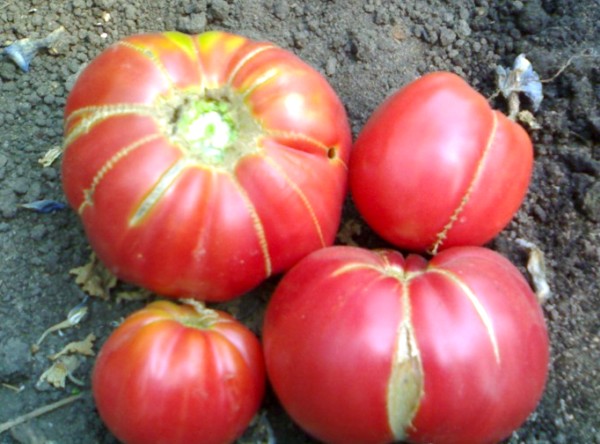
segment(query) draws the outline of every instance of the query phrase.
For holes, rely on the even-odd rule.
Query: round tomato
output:
[[[80,215],[92,248],[115,275],[166,296],[182,296],[214,301],[231,299],[250,289],[270,275],[287,269],[309,252],[331,244],[338,228],[346,185],[351,136],[343,104],[323,77],[293,54],[268,43],[257,42],[217,31],[194,36],[168,31],[161,34],[133,36],[120,41],[99,55],[81,74],[68,97],[65,112],[65,150],[62,168],[63,187],[68,201]]]
[[[549,345],[543,314],[535,296],[520,273],[509,261],[493,251],[480,247],[457,247],[443,251],[429,262],[416,254],[405,258],[399,253],[387,250],[373,251],[352,247],[332,247],[312,253],[302,260],[283,277],[268,306],[263,331],[263,342],[268,376],[281,403],[293,419],[310,434],[327,443],[385,443],[397,440],[425,443],[494,443],[511,434],[536,407],[545,386],[549,357]]]
[[[506,226],[524,199],[532,173],[533,151],[531,140],[522,127],[499,112],[492,110],[486,100],[457,75],[440,72],[425,75],[394,94],[374,112],[357,138],[350,161],[350,189],[357,208],[368,224],[382,237],[399,247],[417,251],[427,250],[435,252],[442,248],[459,245],[481,245],[490,240]]]
[[[181,443],[223,444],[232,442],[241,435],[260,406],[265,386],[265,370],[260,343],[253,333],[227,313],[159,300],[130,316],[115,330],[103,346],[97,358],[92,377],[93,395],[101,417],[111,432],[120,440],[128,444]]]

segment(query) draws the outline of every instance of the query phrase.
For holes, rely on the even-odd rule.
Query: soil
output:
[[[535,116],[542,129],[529,130],[535,145],[535,169],[530,191],[515,219],[489,246],[510,258],[526,274],[527,252],[515,240],[521,238],[535,243],[545,254],[552,295],[544,306],[552,347],[549,380],[541,403],[525,424],[506,442],[514,443],[600,443],[600,144],[599,78],[600,6],[597,0],[460,1],[308,0],[184,0],[178,1],[120,0],[0,1],[0,46],[25,38],[41,38],[62,25],[66,30],[55,51],[40,50],[25,74],[3,53],[0,59],[0,424],[75,393],[83,394],[80,400],[14,427],[0,435],[0,443],[116,443],[98,417],[89,390],[93,357],[84,357],[74,373],[84,386],[68,381],[62,390],[37,381],[51,363],[47,356],[92,333],[96,335],[96,352],[120,319],[142,306],[145,302],[89,299],[87,316],[75,327],[49,334],[34,355],[30,348],[47,328],[60,322],[85,296],[68,271],[86,263],[91,253],[77,216],[69,209],[41,215],[19,205],[43,199],[64,202],[60,181],[60,160],[45,168],[37,161],[50,149],[62,144],[62,112],[69,87],[82,67],[106,47],[126,35],[175,29],[192,34],[215,28],[273,42],[297,54],[325,75],[345,103],[355,136],[377,105],[395,90],[428,71],[447,70],[463,76],[486,97],[494,94],[496,66],[511,66],[516,56],[524,52],[545,82],[543,103]],[[247,443],[268,442],[268,422],[278,443],[309,443],[314,442],[289,420],[271,393],[266,396],[261,422],[239,441]],[[225,306],[259,332],[262,309],[278,279],[274,278],[243,298]],[[353,239],[366,247],[385,245],[362,223],[348,198],[343,223],[358,221],[361,230]],[[496,97],[492,105],[506,111],[506,102]],[[572,59],[559,76],[553,76]]]

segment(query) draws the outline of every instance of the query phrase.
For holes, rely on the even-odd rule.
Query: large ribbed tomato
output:
[[[529,184],[533,162],[533,150],[530,138],[521,126],[490,107],[486,99],[455,74],[439,72],[423,76],[394,94],[373,113],[356,140],[350,162],[350,188],[357,208],[368,224],[380,235],[397,246],[408,249],[434,251],[452,246],[481,245],[495,236],[510,221],[522,202]]]
[[[441,252],[429,262],[415,254],[406,258],[392,250],[372,251],[351,247],[332,247],[312,253],[302,260],[283,277],[268,306],[263,331],[263,342],[268,376],[278,397],[291,417],[310,434],[327,443],[385,443],[400,440],[423,443],[456,444],[494,443],[510,435],[536,407],[544,388],[549,360],[549,344],[542,311],[528,283],[510,262],[497,253],[481,247],[455,247]]]
[[[268,43],[260,43],[219,31],[192,36],[169,31],[163,34],[131,36],[104,51],[82,72],[68,98],[65,111],[65,150],[62,172],[64,190],[68,200],[81,217],[90,243],[102,261],[119,277],[164,295],[189,296],[207,300],[226,300],[246,292],[271,274],[287,269],[307,253],[332,243],[339,223],[345,189],[351,136],[345,110],[334,91],[320,74],[291,53]]]
[[[223,444],[232,442],[241,435],[260,406],[265,386],[265,370],[260,343],[250,330],[224,312],[164,301],[152,303],[128,317],[111,335],[102,347],[95,364],[92,380],[94,398],[100,415],[107,426],[120,441],[129,444],[150,444],[155,443],[188,444],[192,443]]]

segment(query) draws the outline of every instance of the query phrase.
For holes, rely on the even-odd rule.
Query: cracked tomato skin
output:
[[[259,408],[265,389],[265,369],[260,343],[252,332],[225,312],[205,309],[200,311],[189,305],[180,305],[167,300],[152,303],[128,317],[111,335],[102,347],[95,363],[92,378],[93,394],[99,414],[109,429],[121,442],[147,444],[157,443],[186,444],[192,443],[215,444],[231,443],[242,434]]]
[[[337,246],[316,251],[302,260],[283,277],[267,308],[263,330],[263,344],[268,377],[281,403],[293,419],[310,434],[326,443],[344,443],[381,444],[398,441],[444,444],[477,444],[498,442],[518,428],[535,408],[542,394],[546,379],[549,359],[549,342],[541,307],[525,279],[508,260],[491,250],[480,247],[455,247],[442,251],[429,262],[417,255],[404,256],[392,250],[371,251],[354,247]]]
[[[222,32],[209,32],[194,36],[170,32],[128,37],[102,52],[81,74],[68,97],[65,110],[65,149],[62,167],[63,188],[70,205],[79,213],[92,248],[116,276],[166,296],[189,297],[212,301],[228,300],[253,288],[270,275],[284,271],[310,252],[332,244],[339,224],[346,183],[351,136],[343,104],[323,77],[293,54],[266,42],[257,42]]]
[[[457,75],[445,71],[425,75],[395,93],[376,109],[358,136],[352,152],[349,174],[350,191],[360,213],[368,224],[381,236],[398,247],[415,251],[435,251],[452,246],[482,245],[499,233],[509,222],[521,204],[527,191],[533,168],[533,147],[527,132],[518,124],[490,107],[486,99]]]

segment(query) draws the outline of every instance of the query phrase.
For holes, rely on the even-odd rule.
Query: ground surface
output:
[[[0,56],[0,381],[0,423],[82,390],[83,399],[1,434],[0,443],[110,443],[115,441],[98,418],[88,391],[92,358],[86,358],[74,374],[86,384],[81,388],[68,381],[64,390],[35,384],[50,362],[46,356],[93,332],[97,337],[96,351],[112,329],[111,324],[141,306],[141,302],[90,301],[88,315],[78,327],[47,337],[39,354],[31,355],[30,347],[46,328],[63,320],[70,309],[83,297],[68,270],[87,262],[89,249],[76,215],[69,210],[39,215],[18,205],[41,199],[63,200],[60,182],[60,161],[44,169],[37,161],[48,149],[62,144],[62,109],[69,87],[80,67],[111,43],[129,34],[174,29],[191,33],[220,28],[287,47],[325,74],[345,103],[355,136],[375,107],[395,89],[422,74],[433,70],[450,70],[462,75],[487,97],[494,92],[494,70],[497,65],[509,66],[519,53],[525,52],[542,78],[550,78],[572,56],[587,51],[600,52],[600,5],[597,0],[459,1],[308,0],[209,0],[181,1],[128,0],[10,1],[0,2],[0,33],[2,46],[24,37],[41,38],[61,25],[67,29],[57,55],[43,51],[32,61],[30,72],[22,73],[9,58]],[[600,66],[598,57],[578,57],[554,80],[544,85],[545,98],[536,116],[543,129],[530,132],[535,143],[536,161],[533,182],[525,203],[510,226],[490,245],[525,270],[526,254],[513,240],[521,237],[537,244],[546,253],[552,297],[544,307],[552,343],[550,375],[545,394],[535,414],[510,438],[510,443],[600,443],[600,144]],[[266,414],[279,443],[313,442],[289,421],[271,395],[265,402]],[[251,313],[246,322],[259,329],[261,308],[274,284],[273,280],[257,290],[242,303],[236,302],[231,309]],[[356,240],[365,246],[382,245],[365,226]],[[349,202],[344,221],[357,218]],[[264,438],[248,436],[245,442],[264,442]]]

